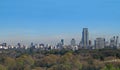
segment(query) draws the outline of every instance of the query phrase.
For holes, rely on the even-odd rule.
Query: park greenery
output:
[[[46,50],[46,51],[38,49],[26,49],[28,50],[22,49],[13,49],[3,50],[4,49],[0,50],[0,70],[120,70],[120,50],[118,49],[105,49],[93,50],[89,50],[83,49],[75,51],[63,49],[64,50]]]

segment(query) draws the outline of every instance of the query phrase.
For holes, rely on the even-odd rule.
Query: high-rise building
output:
[[[7,47],[7,43],[2,43],[3,48],[4,47]]]
[[[73,38],[72,37],[71,44],[71,48],[73,51],[78,50],[78,45],[77,47],[76,40]]]
[[[83,47],[84,49],[88,49],[89,43],[89,35],[88,28],[83,28],[82,37],[82,41]]]
[[[33,42],[32,42],[30,46],[30,47],[35,49],[35,46]]]
[[[110,47],[110,43],[111,42],[107,41],[105,43],[105,48],[109,48]]]
[[[64,44],[64,39],[61,39],[61,43],[63,47]]]
[[[105,38],[96,38],[95,43],[95,49],[101,49],[105,48]]]
[[[112,49],[115,45],[115,41],[112,37],[110,40],[110,46]]]
[[[93,49],[92,45],[92,41],[90,39],[89,41],[89,49]]]
[[[59,49],[63,49],[64,47],[64,39],[60,39],[62,40],[57,44],[57,48]]]
[[[115,37],[114,35],[114,37],[110,39],[110,47],[113,48],[119,48],[119,43],[118,40],[119,42],[119,37],[117,36]]]
[[[116,47],[119,48],[119,38],[120,37],[116,36]]]
[[[18,45],[18,48],[21,48],[21,43],[16,44]]]
[[[71,46],[76,46],[76,40],[73,38],[71,41]]]

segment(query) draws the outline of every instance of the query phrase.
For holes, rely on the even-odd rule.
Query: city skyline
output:
[[[118,0],[98,0],[100,1],[92,0],[81,1],[77,0],[76,1],[70,0],[65,0],[67,1],[62,0],[58,1],[54,0],[38,0],[34,1],[30,0],[19,0],[21,1],[13,0],[1,0],[0,3],[0,26],[1,24],[0,31],[0,42],[22,42],[20,41],[27,42],[25,41],[33,42],[31,41],[38,42],[48,42],[52,43],[53,42],[57,42],[61,39],[65,39],[68,42],[73,38],[77,39],[77,43],[81,40],[82,34],[82,28],[89,28],[90,35],[90,39],[94,40],[95,38],[99,37],[103,37],[109,39],[113,36],[119,36],[120,30],[119,26],[120,26],[120,1]]]
[[[107,37],[103,37],[102,39],[102,36],[96,37],[95,39],[91,39],[91,37],[89,40],[89,35],[90,37],[89,33],[90,33],[88,28],[83,28],[83,32],[81,33],[82,35],[80,40],[80,35],[78,39],[74,34],[74,37],[72,38],[61,39],[61,42],[60,39],[56,37],[56,39],[52,40],[54,39],[45,40],[43,37],[43,40],[35,39],[34,39],[30,41],[30,39],[25,41],[22,39],[18,41],[19,40],[13,41],[10,39],[9,39],[5,41],[5,40],[2,42],[0,43],[4,43],[2,44],[7,43],[9,45],[14,45],[14,46],[18,44],[20,44],[30,46],[31,43],[38,44],[43,44],[50,45],[54,46],[58,44],[61,45],[74,45],[75,47],[75,43],[77,45],[83,46],[82,47],[87,49],[93,45],[97,44],[96,43],[96,40],[98,40],[99,44],[101,42],[105,44],[106,42],[106,45],[111,44],[112,46],[117,45],[118,47],[119,43],[119,39],[120,41],[119,36],[115,36],[117,37],[113,36],[109,37],[111,38]]]

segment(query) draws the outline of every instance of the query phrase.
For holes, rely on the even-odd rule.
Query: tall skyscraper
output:
[[[89,43],[89,35],[88,28],[83,28],[82,37],[82,41],[83,47],[84,49],[88,49]]]

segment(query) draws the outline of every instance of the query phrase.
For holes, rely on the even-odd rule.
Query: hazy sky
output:
[[[0,0],[0,42],[6,41],[10,41],[12,42],[17,41],[15,42],[24,41],[36,41],[43,42],[41,41],[53,42],[63,38],[67,40],[73,38],[75,38],[79,40],[81,39],[82,28],[86,27],[89,28],[90,36],[91,39],[95,37],[101,37],[99,36],[105,37],[103,36],[108,37],[114,35],[119,35],[120,31],[120,0]]]

